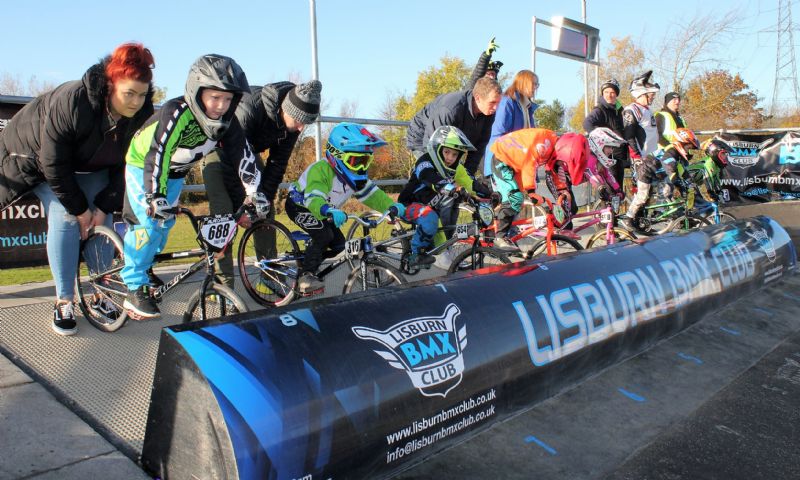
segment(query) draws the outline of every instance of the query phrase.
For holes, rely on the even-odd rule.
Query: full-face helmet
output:
[[[207,137],[213,140],[220,140],[227,130],[235,114],[236,108],[244,93],[249,90],[249,85],[245,74],[239,65],[231,58],[215,54],[208,54],[197,59],[192,65],[186,83],[184,97],[196,120]],[[218,119],[213,119],[207,116],[201,98],[202,91],[207,88],[229,92],[234,94],[231,104],[226,113]]]
[[[388,143],[378,137],[361,124],[343,122],[336,125],[329,134],[325,155],[327,160],[342,180],[357,191],[363,189],[368,179],[368,169],[374,158],[374,150]]]
[[[613,167],[616,163],[616,159],[604,153],[604,147],[608,146],[610,147],[617,148],[626,143],[624,139],[607,127],[599,127],[591,131],[588,137],[588,143],[592,152],[598,160],[604,167],[609,168]]]
[[[452,178],[455,174],[457,165],[464,162],[468,152],[476,150],[464,133],[456,127],[452,126],[440,126],[434,132],[428,142],[426,148],[436,170],[443,178],[448,179]],[[461,152],[457,160],[452,166],[448,166],[444,159],[443,147],[447,147]]]

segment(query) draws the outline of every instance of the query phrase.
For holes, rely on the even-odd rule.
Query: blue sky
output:
[[[213,52],[232,56],[242,65],[252,85],[293,78],[304,80],[312,78],[309,8],[308,0],[242,1],[175,0],[120,2],[85,0],[28,0],[4,2],[0,72],[18,76],[24,83],[33,74],[41,81],[57,83],[81,77],[86,68],[121,42],[134,40],[143,42],[156,55],[155,83],[168,89],[168,97],[181,95],[189,65],[200,55]],[[501,46],[494,58],[503,61],[506,73],[531,67],[531,16],[549,19],[555,15],[581,20],[581,1],[507,0],[317,0],[319,70],[326,110],[322,114],[337,116],[342,102],[355,102],[358,117],[377,117],[388,96],[413,92],[418,72],[436,64],[444,54],[461,57],[471,66],[493,35]],[[741,33],[725,48],[716,53],[726,68],[739,73],[767,104],[772,98],[776,51],[776,33],[757,33],[777,23],[777,0],[634,1],[587,0],[587,23],[600,29],[602,53],[611,38],[629,35],[644,46],[658,41],[667,29],[680,28],[680,19],[735,9],[739,16],[736,24]],[[537,69],[542,85],[538,96],[549,102],[557,98],[570,107],[581,97],[583,88],[578,75],[580,63],[537,53]],[[793,21],[800,23],[799,1],[794,2]],[[795,33],[795,42],[800,44],[800,32]]]

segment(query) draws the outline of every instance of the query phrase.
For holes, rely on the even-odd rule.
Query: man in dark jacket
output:
[[[435,130],[441,126],[453,126],[459,128],[475,147],[477,151],[469,152],[465,165],[468,173],[474,176],[489,140],[495,113],[500,102],[502,94],[500,87],[496,80],[483,76],[477,80],[474,88],[440,95],[420,110],[411,121],[407,131],[406,145],[417,160],[425,153],[425,146]]]
[[[598,104],[594,108],[584,120],[583,127],[587,134],[593,130],[600,127],[605,127],[610,129],[622,137],[623,133],[622,105],[617,98],[620,91],[619,82],[613,78],[604,82],[601,86],[601,96],[598,100]],[[617,160],[612,170],[612,173],[619,186],[623,185],[624,173],[624,169],[629,166],[627,146],[623,145],[619,147],[615,147],[612,155]]]
[[[268,84],[262,87],[252,87],[250,94],[243,97],[236,110],[236,116],[254,152],[263,152],[269,149],[269,155],[262,167],[260,190],[273,205],[287,167],[290,156],[297,141],[305,126],[314,122],[319,114],[322,84],[316,79],[303,84],[297,85],[287,81]],[[230,158],[218,150],[204,159],[203,173],[211,214],[234,212],[246,198],[238,173],[243,166],[238,164],[240,157]],[[232,254],[228,254],[219,261],[220,276],[227,285],[234,287]],[[257,240],[257,250],[267,255],[274,249],[274,238]],[[270,209],[270,215],[274,216],[274,209]]]

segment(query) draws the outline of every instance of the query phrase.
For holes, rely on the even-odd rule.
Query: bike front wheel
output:
[[[127,295],[127,288],[120,275],[124,262],[122,241],[114,230],[103,226],[96,226],[88,237],[81,245],[76,287],[79,308],[91,325],[105,332],[113,332],[121,328],[127,320],[128,316],[123,303]]]
[[[710,225],[710,223],[707,219],[693,215],[683,215],[672,221],[665,231],[670,232],[674,232],[685,231],[696,228],[701,228]]]
[[[448,270],[448,275],[453,273],[480,269],[486,267],[512,263],[507,255],[497,249],[483,246],[465,249],[455,256]]]
[[[295,295],[295,285],[299,269],[300,252],[298,245],[287,228],[280,223],[269,220],[259,220],[246,230],[238,247],[238,266],[242,282],[249,296],[262,305],[268,307],[282,306],[291,302]]]
[[[599,231],[592,235],[587,242],[585,249],[603,246],[627,240],[632,241],[636,239],[636,236],[631,232],[626,229],[619,227],[614,227],[612,233],[613,237],[609,240],[607,237],[607,233],[605,229]]]
[[[213,283],[208,286],[205,292],[205,318],[203,318],[203,314],[201,302],[201,291],[197,291],[191,296],[186,309],[183,315],[183,323],[219,318],[249,311],[246,303],[230,288],[221,284]]]
[[[346,294],[363,291],[367,289],[381,288],[408,283],[400,270],[392,265],[379,259],[362,259],[361,262],[364,262],[365,272],[362,274],[361,264],[357,263],[355,268],[351,271],[346,280],[342,293]]]
[[[552,244],[556,251],[556,255],[564,253],[579,251],[584,249],[582,245],[576,240],[572,238],[554,233],[551,240]],[[533,245],[526,253],[526,259],[529,259],[547,256],[547,241],[545,237],[541,237],[538,242]]]

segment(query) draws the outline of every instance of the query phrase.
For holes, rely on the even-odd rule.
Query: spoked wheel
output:
[[[605,228],[592,235],[588,241],[585,248],[588,249],[595,247],[604,246],[610,243],[615,243],[627,240],[631,241],[636,239],[636,236],[631,232],[626,229],[619,227],[614,227],[612,233],[613,237],[611,242],[608,241]]]
[[[402,238],[395,241],[388,241],[400,235],[407,233],[399,220],[393,223],[383,222],[374,228],[367,227],[354,222],[348,230],[346,236],[347,241],[352,239],[370,235],[375,252],[381,259],[395,267],[400,269],[402,260],[410,253],[410,238]],[[375,212],[367,212],[360,217],[365,220],[376,220],[380,218],[382,214]],[[358,264],[357,258],[348,258],[348,262],[351,268],[355,268]]]
[[[703,218],[708,221],[710,225],[711,224],[719,223],[720,224],[735,222],[738,219],[729,213],[719,212],[719,222],[715,222],[714,214],[712,213]]]
[[[78,304],[84,316],[94,327],[107,332],[114,332],[124,325],[128,316],[122,305],[127,295],[127,289],[120,275],[124,262],[122,241],[115,231],[104,226],[96,226],[86,240],[82,242],[78,269],[77,284]]]
[[[221,284],[213,283],[208,286],[205,293],[205,320],[211,319],[220,318],[248,311],[246,304],[233,290],[226,286]],[[201,308],[201,293],[199,289],[191,297],[188,303],[187,308],[183,315],[183,323],[199,321],[203,319]]]
[[[365,275],[362,275],[360,262],[356,261],[356,267],[351,271],[346,280],[343,290],[343,294],[346,294],[363,291],[367,289],[381,288],[403,284],[407,282],[400,270],[390,264],[379,259],[361,260],[365,262]]]
[[[300,254],[299,248],[288,229],[281,224],[270,220],[259,220],[246,230],[239,245],[238,252],[238,266],[243,285],[250,296],[261,305],[271,307],[286,305],[293,300],[295,293],[295,285],[298,274]]]
[[[486,267],[496,265],[507,264],[511,262],[507,255],[500,250],[489,247],[479,246],[474,249],[470,248],[465,249],[455,256],[448,270],[448,274],[452,274],[456,272],[471,270],[475,270]]]
[[[571,252],[583,250],[583,246],[576,240],[572,238],[557,234],[552,235],[552,241],[556,251],[556,255]],[[531,249],[526,252],[526,259],[543,257],[547,257],[547,243],[546,238],[541,237],[537,243],[533,245]]]
[[[705,218],[694,215],[683,215],[672,221],[666,231],[671,232],[685,231],[696,228],[701,228],[710,225],[710,222]]]

